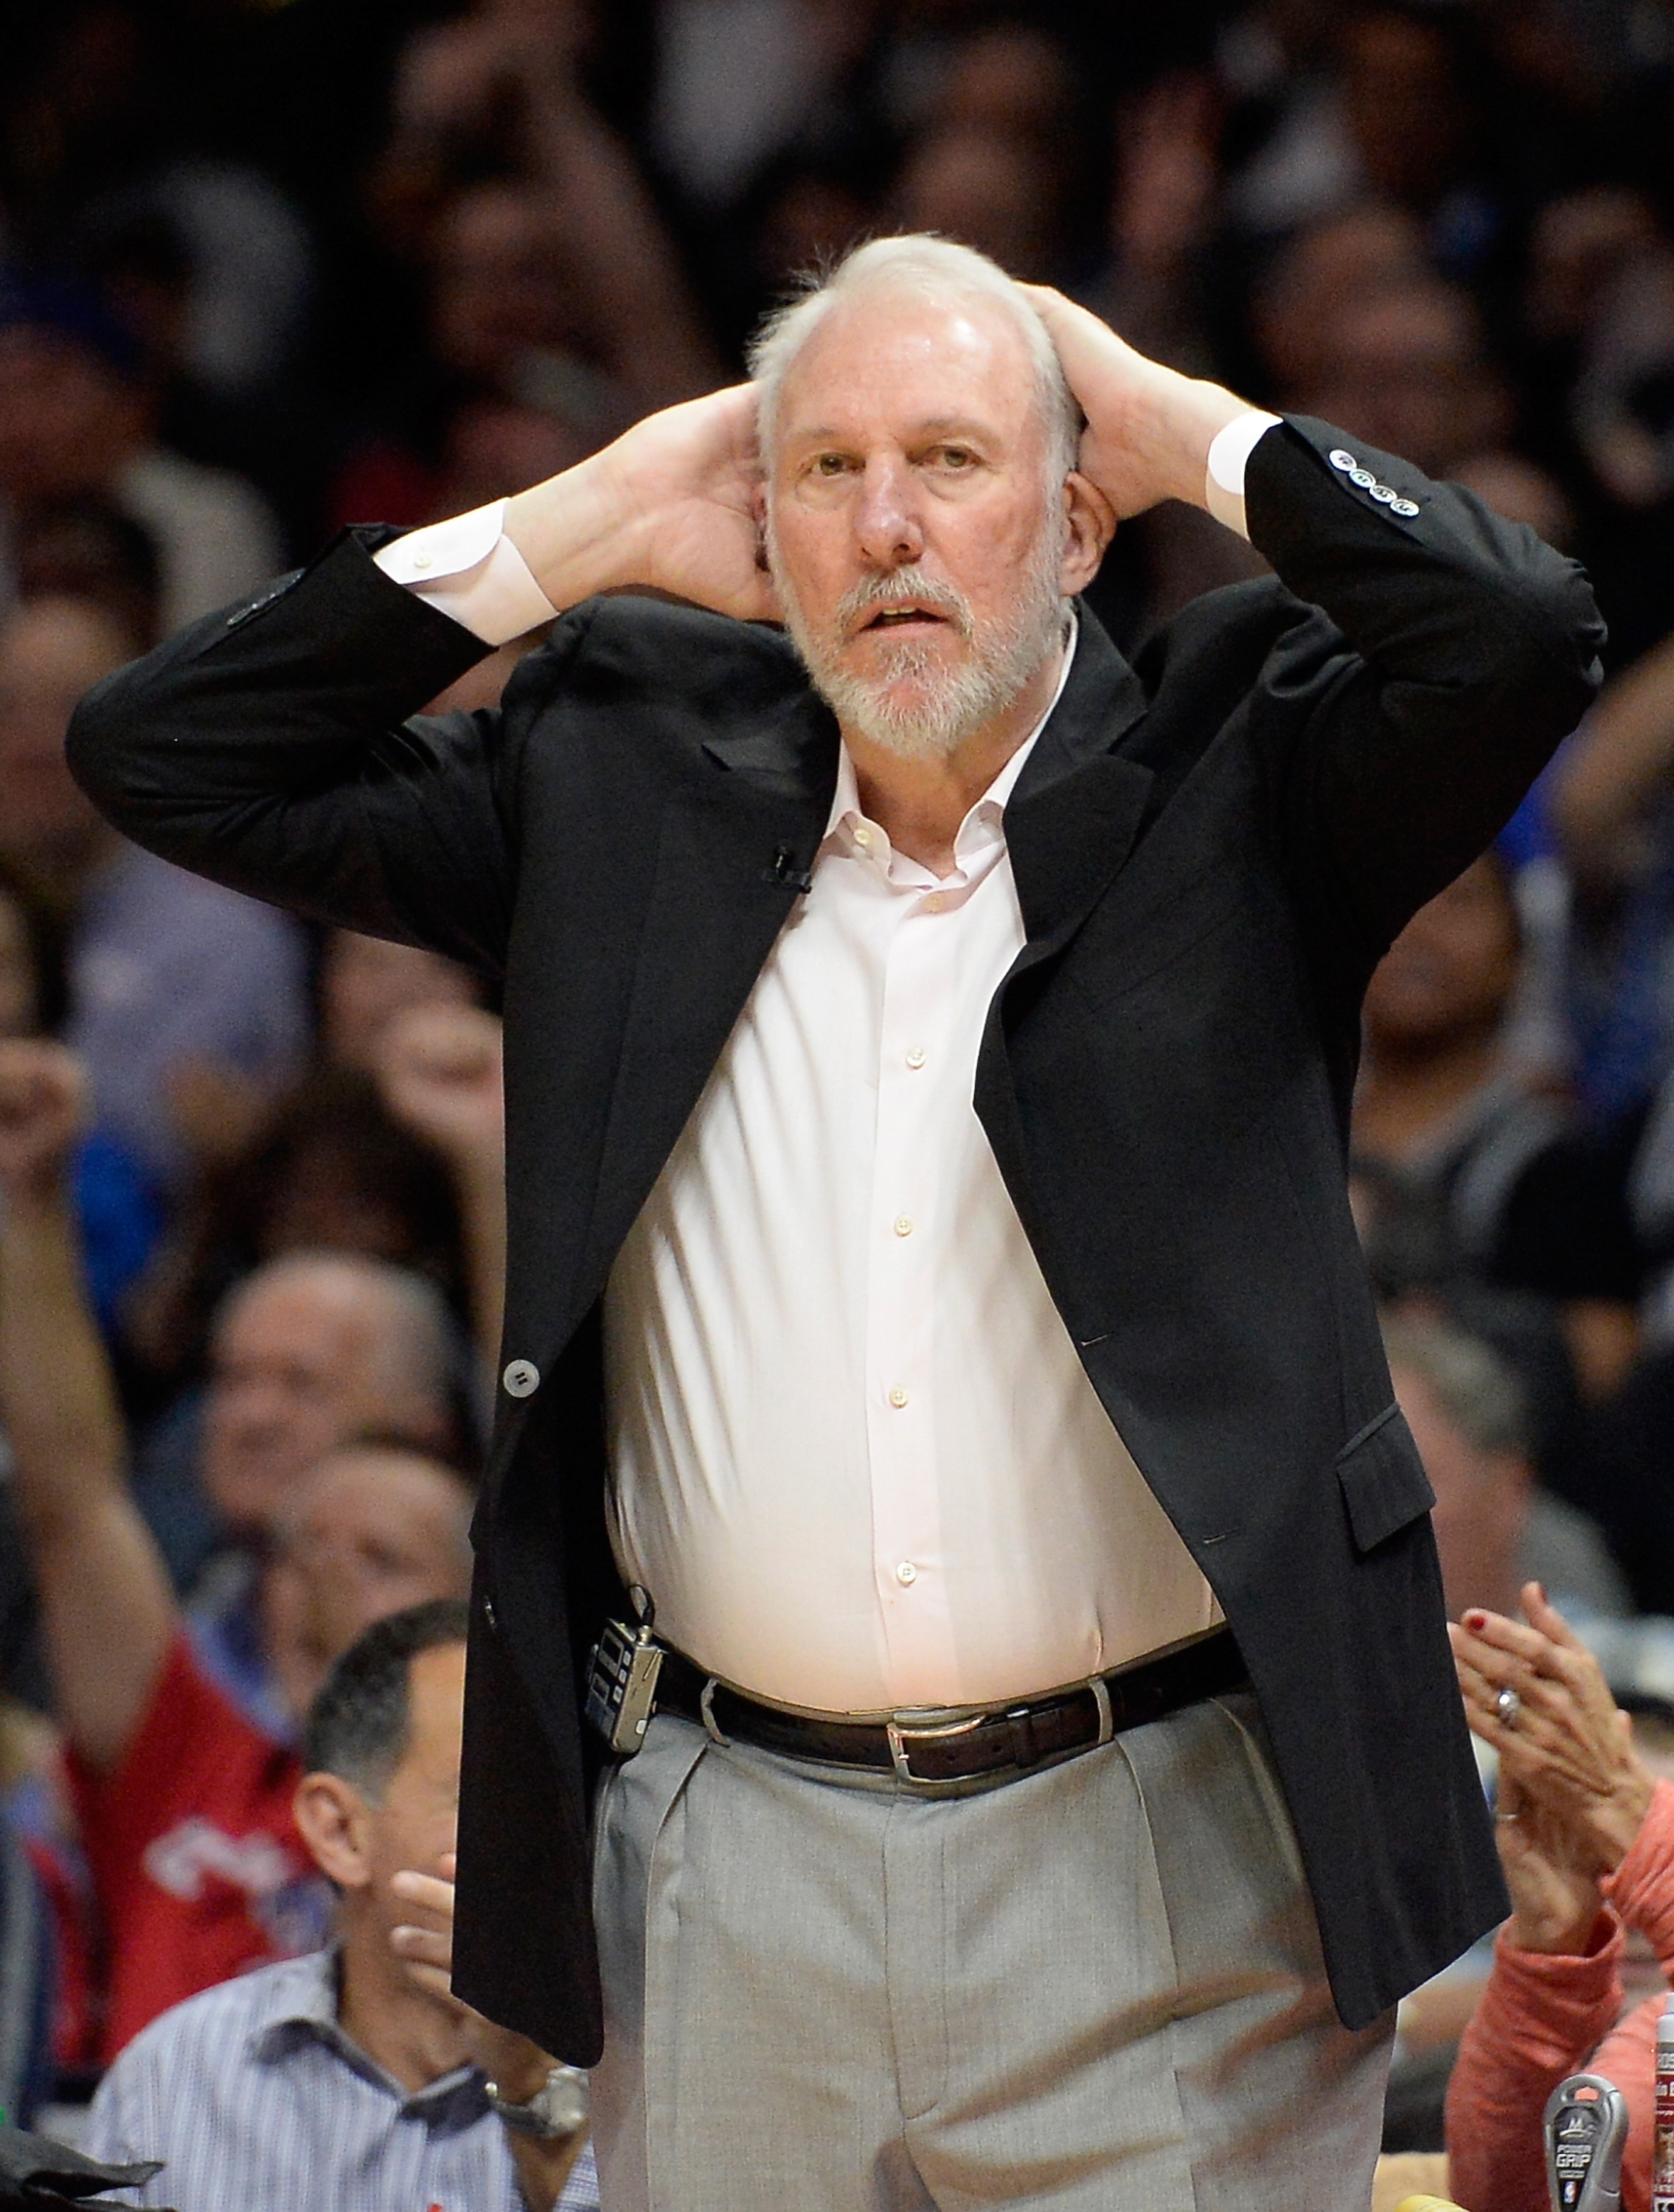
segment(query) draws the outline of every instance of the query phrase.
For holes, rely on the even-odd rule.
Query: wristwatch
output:
[[[568,2140],[588,2126],[590,2112],[587,2075],[584,2070],[562,2063],[550,2069],[544,2085],[528,2102],[514,2102],[502,2098],[492,2080],[484,2084],[489,2105],[508,2127],[547,2141]]]

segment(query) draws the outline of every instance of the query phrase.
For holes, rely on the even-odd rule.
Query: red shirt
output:
[[[177,1634],[142,1725],[118,1769],[100,1775],[72,1753],[67,1762],[82,1839],[97,1900],[104,1954],[106,2001],[98,2058],[105,2065],[144,2025],[178,2002],[253,1966],[313,1949],[323,1940],[330,1896],[295,1826],[293,1799],[301,1769],[297,1758],[247,1718],[204,1673],[183,1631]]]

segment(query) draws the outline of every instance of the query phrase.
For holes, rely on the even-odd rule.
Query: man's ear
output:
[[[1084,590],[1096,574],[1117,529],[1117,515],[1110,500],[1090,478],[1075,470],[1065,478],[1062,495],[1068,535],[1060,568],[1060,588],[1064,596],[1072,597]]]
[[[328,1771],[305,1774],[298,1786],[293,1807],[297,1826],[315,1863],[339,1890],[350,1891],[367,1887],[372,1880],[370,1823],[368,1804],[351,1784]]]

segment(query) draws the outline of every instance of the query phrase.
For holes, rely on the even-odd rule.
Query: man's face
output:
[[[1519,953],[1516,920],[1506,880],[1494,860],[1483,858],[1421,909],[1401,933],[1373,976],[1365,999],[1365,1018],[1372,1045],[1411,1049],[1494,1032],[1502,1020],[1516,982]]]
[[[466,1647],[450,1643],[417,1654],[410,1663],[408,1743],[405,1754],[376,1800],[366,1800],[367,1900],[385,1932],[414,1918],[413,1908],[392,1894],[390,1885],[394,1874],[408,1868],[434,1872],[440,1856],[455,1848],[459,1803]]]
[[[64,738],[76,703],[92,684],[114,672],[130,657],[127,643],[108,617],[87,603],[57,598],[18,605],[0,629],[0,848],[50,877],[79,863],[86,847],[102,835],[98,816],[70,776],[64,760]]]
[[[243,1535],[264,1531],[287,1503],[297,1479],[347,1437],[367,1430],[415,1431],[415,1407],[391,1393],[387,1334],[395,1323],[385,1303],[362,1285],[322,1273],[319,1277],[299,1273],[255,1281],[227,1311],[216,1332],[205,1418],[203,1472],[206,1489],[228,1527]]]
[[[1045,434],[1032,363],[1022,337],[999,307],[978,299],[953,306],[881,294],[833,307],[792,363],[780,393],[766,492],[770,562],[793,635],[818,684],[848,726],[902,753],[944,754],[1009,705],[1062,635],[1062,501],[1047,494]]]
[[[301,1479],[274,1531],[274,1547],[262,1583],[264,1637],[283,1704],[300,1719],[338,1657],[373,1623],[411,1605],[465,1595],[470,1576],[465,1528],[469,1500],[465,1485],[446,1469],[412,1453],[356,1448],[331,1456]]]

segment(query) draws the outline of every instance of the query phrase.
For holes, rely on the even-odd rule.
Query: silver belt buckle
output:
[[[992,1715],[982,1711],[945,1723],[903,1723],[898,1716],[891,1717],[885,1725],[895,1775],[903,1783],[912,1787],[940,1787],[937,1778],[917,1776],[912,1770],[909,1755],[910,1747],[914,1743],[947,1739],[971,1733]]]

